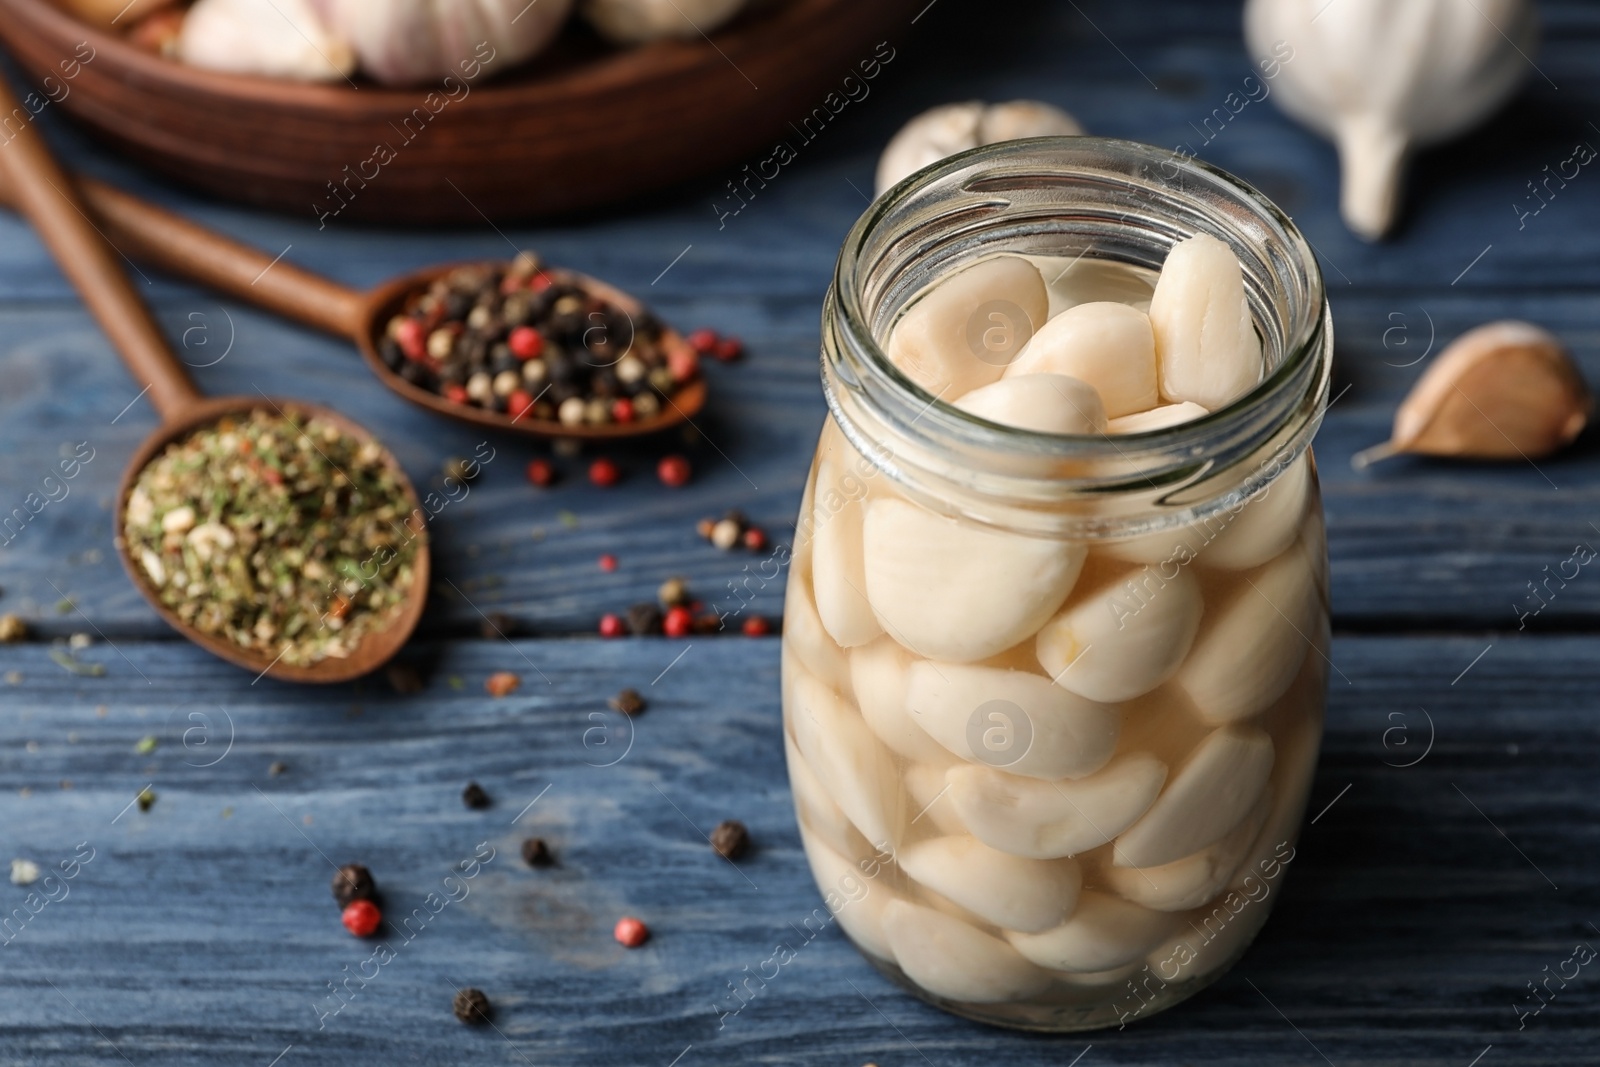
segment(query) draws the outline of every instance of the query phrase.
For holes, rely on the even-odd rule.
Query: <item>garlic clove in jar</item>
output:
[[[954,755],[1023,776],[1050,779],[1084,777],[1103,767],[1113,754],[1120,725],[1117,709],[1069,693],[1041,675],[989,667],[919,661],[910,668],[906,703],[913,720]]]
[[[1022,100],[990,105],[975,101],[938,106],[913,118],[891,139],[880,158],[876,176],[876,191],[880,194],[907,176],[955,153],[984,145],[1028,137],[1083,134],[1083,129],[1072,116],[1054,106],[1036,101]]]
[[[850,669],[846,658],[824,627],[813,601],[808,570],[797,562],[795,571],[787,587],[784,621],[784,644],[793,650],[807,669],[838,692],[850,693]]]
[[[1091,776],[1071,781],[1042,781],[975,765],[959,765],[947,771],[948,800],[971,833],[989,846],[1014,855],[1037,859],[1076,856],[1109,842],[1143,816],[1159,794],[1168,770],[1164,763],[1143,753],[1119,758]]]
[[[1195,420],[1209,413],[1207,409],[1198,404],[1186,401],[1172,404],[1166,404],[1109,420],[1108,432],[1112,434],[1145,433],[1167,428]]]
[[[789,688],[789,720],[799,752],[843,812],[867,840],[875,846],[892,846],[900,839],[908,808],[893,758],[846,701],[798,665],[793,671],[786,670],[784,682]]]
[[[1204,606],[1199,582],[1186,568],[1177,568],[1170,579],[1158,570],[1145,569],[1129,579],[1104,586],[1068,604],[1067,608],[1039,631],[1035,644],[1039,662],[1057,685],[1092,700],[1108,703],[1126,701],[1155,689],[1173,675],[1181,665],[1197,633]]]
[[[1201,743],[1174,775],[1166,789],[1140,821],[1117,838],[1114,850],[1114,864],[1125,867],[1152,867],[1170,863],[1218,841],[1239,824],[1256,805],[1273,768],[1274,748],[1271,737],[1258,728],[1234,725],[1217,729]]]
[[[1481,325],[1458,338],[1433,360],[1397,411],[1390,442],[1358,453],[1352,462],[1357,469],[1399,453],[1482,459],[1537,459],[1567,446],[1584,429],[1593,406],[1592,396],[1569,352],[1553,334],[1531,323],[1509,320]]]
[[[859,859],[870,855],[870,846],[832,799],[827,788],[806,763],[791,735],[786,730],[784,736],[788,775],[802,830],[814,834],[833,849],[843,855]]]
[[[1316,636],[1322,602],[1311,563],[1300,552],[1286,551],[1268,564],[1242,576],[1242,583],[1211,615],[1174,680],[1195,705],[1203,721],[1218,724],[1249,719],[1269,707],[1292,683]]]
[[[1019,644],[1054,614],[1074,586],[1087,554],[1083,546],[995,531],[939,515],[901,499],[882,499],[869,503],[863,534],[867,596],[886,633],[919,656],[953,662],[967,662],[986,658]]]
[[[306,81],[344,81],[356,70],[356,56],[347,42],[332,32],[307,0],[198,0],[186,15],[177,43],[178,57],[188,65],[225,72]]]
[[[1042,277],[1035,265],[1017,256],[1001,255],[982,260],[943,279],[916,298],[894,324],[885,350],[891,361],[916,384],[945,402],[952,402],[976,388],[999,379],[1010,362],[1048,317],[1049,297]]]
[[[1310,486],[1311,455],[1309,449],[1287,464],[1270,483],[1254,494],[1226,524],[1207,547],[1205,561],[1208,566],[1237,570],[1246,570],[1262,565],[1289,548],[1298,536]]]
[[[1236,827],[1215,843],[1190,855],[1163,865],[1140,868],[1111,866],[1104,873],[1108,888],[1123,898],[1158,911],[1173,912],[1195,908],[1219,895],[1233,878],[1272,810],[1274,791],[1268,785],[1248,816]]]
[[[1025,958],[1042,967],[1067,972],[1099,972],[1121,967],[1143,957],[1170,934],[1175,925],[1173,917],[1121,899],[1112,894],[1088,890],[1080,894],[1076,909],[1068,922],[1042,933],[1007,933],[1007,939]]]
[[[876,735],[894,751],[910,759],[943,766],[951,761],[949,752],[925,732],[906,710],[910,668],[915,658],[891,638],[885,637],[850,653],[850,671],[852,687],[863,718]]]
[[[606,39],[617,45],[638,45],[661,39],[695,40],[718,28],[730,20],[745,6],[746,0],[580,0],[579,13]]]
[[[1166,258],[1152,297],[1149,317],[1154,332],[1161,398],[1169,402],[1191,401],[1213,411],[1235,401],[1257,385],[1263,372],[1262,349],[1246,299],[1240,262],[1228,244],[1210,234],[1198,234],[1175,244]]]
[[[1070,376],[1088,383],[1098,392],[1108,418],[1114,419],[1150,409],[1159,404],[1155,340],[1149,316],[1124,303],[1101,301],[1076,305],[1053,317],[1039,329],[1006,370],[1007,378],[1045,373]]]
[[[883,912],[882,927],[896,963],[916,985],[936,996],[965,1003],[996,1003],[1024,999],[1043,991],[1050,984],[1050,976],[1023,958],[1013,947],[958,918],[896,898]]]
[[[897,900],[890,887],[863,872],[861,862],[852,862],[802,828],[801,839],[804,851],[827,908],[853,942],[868,954],[886,960],[894,958],[884,922],[887,911]]]
[[[967,830],[949,797],[947,774],[955,762],[948,753],[941,750],[940,763],[909,763],[904,767],[903,780],[914,810],[909,824],[912,830],[930,826],[942,835],[965,835]]]
[[[867,599],[862,549],[862,526],[864,519],[865,503],[861,495],[841,495],[842,503],[814,526],[812,569],[815,603],[823,626],[839,646],[847,649],[866,644],[884,633]],[[819,467],[817,478],[819,495],[837,482],[833,462],[826,460]]]
[[[902,849],[897,857],[902,868],[913,879],[989,923],[1002,928],[1037,933],[1066,921],[1076,903],[1083,878],[1077,864],[1068,859],[1042,861],[1022,858],[992,849],[969,835],[937,837]]]
[[[1082,380],[1061,374],[1041,373],[1006,378],[975,389],[955,402],[957,408],[994,423],[1039,433],[1056,434],[1104,434],[1107,424],[1106,412],[1099,395],[1093,387]]]

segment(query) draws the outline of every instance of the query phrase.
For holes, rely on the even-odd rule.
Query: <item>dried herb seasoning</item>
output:
[[[162,603],[193,627],[261,655],[299,666],[350,655],[366,634],[382,630],[405,601],[414,577],[414,563],[425,536],[420,515],[410,514],[408,494],[377,442],[361,442],[325,420],[258,410],[243,418],[227,417],[172,444],[143,469],[127,500],[122,527],[129,551]]]

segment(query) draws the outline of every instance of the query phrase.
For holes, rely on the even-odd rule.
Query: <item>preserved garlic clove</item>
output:
[[[879,194],[913,173],[958,152],[981,146],[1028,137],[1083,134],[1083,129],[1072,116],[1054,106],[1036,101],[1022,100],[990,105],[975,101],[938,106],[913,118],[891,139],[880,158],[876,175],[876,189]]]
[[[1256,804],[1273,768],[1274,750],[1272,739],[1263,731],[1254,727],[1230,726],[1215,730],[1188,758],[1147,814],[1115,841],[1114,864],[1125,867],[1152,867],[1169,863],[1216,842],[1239,824]]]
[[[1269,483],[1251,497],[1209,544],[1204,558],[1206,565],[1234,570],[1246,570],[1262,565],[1286,550],[1297,538],[1306,507],[1306,499],[1310,484],[1310,450],[1292,461]]]
[[[1198,404],[1186,401],[1178,403],[1163,405],[1109,420],[1108,432],[1114,434],[1144,433],[1167,428],[1195,420],[1209,413],[1207,409]]]
[[[941,749],[938,763],[911,763],[904,766],[903,779],[915,811],[908,824],[914,830],[930,827],[943,835],[965,835],[967,830],[949,797],[947,773],[955,763],[948,752]]]
[[[783,631],[785,648],[793,649],[806,668],[828,685],[842,693],[850,693],[850,671],[847,659],[824,628],[812,598],[812,582],[807,570],[797,564],[787,588]]]
[[[1485,459],[1536,459],[1565,447],[1583,430],[1593,406],[1591,394],[1569,353],[1555,336],[1536,325],[1511,320],[1485,324],[1461,336],[1434,359],[1397,411],[1390,442],[1358,453],[1352,461],[1357,470],[1398,453]]]
[[[1065,375],[1042,373],[1005,378],[969,392],[954,404],[957,408],[994,423],[1039,433],[1058,434],[1103,434],[1107,427],[1106,412],[1100,397],[1089,383]]]
[[[1115,838],[1140,818],[1157,798],[1168,771],[1164,762],[1143,754],[1123,757],[1090,776],[1073,781],[1051,782],[1017,776],[985,767],[960,765],[948,770],[949,799],[966,827],[982,842],[1010,854],[1037,859],[1074,856],[1100,846]]]
[[[1463,6],[1451,0],[1337,0],[1249,0],[1244,16],[1248,44],[1264,71],[1277,72],[1273,96],[1288,114],[1338,143],[1342,174],[1341,209],[1348,226],[1359,235],[1373,241],[1391,229],[1399,201],[1401,170],[1411,148],[1450,139],[1480,122],[1505,102],[1524,77],[1537,40],[1537,23],[1532,0],[1476,0]]]
[[[698,39],[725,24],[744,7],[746,0],[581,0],[579,10],[583,17],[607,40],[620,45],[635,45],[661,39]]]
[[[356,70],[356,56],[347,42],[333,33],[307,0],[199,0],[187,11],[177,45],[179,57],[185,64],[220,71],[306,81],[333,81],[345,79]]]
[[[789,781],[803,831],[809,830],[842,855],[859,859],[870,855],[870,848],[865,839],[833,801],[826,786],[817,777],[803,757],[789,732],[785,731],[784,737]]]
[[[862,548],[862,527],[866,503],[861,497],[841,495],[839,507],[818,521],[813,532],[812,578],[816,607],[823,626],[841,648],[850,648],[868,643],[882,634],[883,630],[867,600]],[[818,470],[818,495],[836,484],[832,461],[823,461]]]
[[[1215,609],[1174,680],[1196,706],[1203,721],[1218,724],[1248,719],[1267,709],[1292,683],[1315,638],[1322,603],[1312,567],[1301,553],[1288,550],[1262,568],[1245,574],[1230,600]]]
[[[1087,890],[1080,894],[1075,912],[1066,923],[1042,933],[1007,933],[1007,939],[1025,958],[1042,967],[1067,972],[1099,972],[1121,967],[1143,957],[1170,935],[1175,925],[1173,917],[1121,899],[1111,894]]]
[[[894,958],[884,921],[888,909],[898,901],[889,887],[866,873],[861,862],[851,862],[802,828],[800,837],[806,856],[827,908],[854,943],[868,954],[886,960]]]
[[[1023,999],[1043,991],[1050,984],[1050,976],[1023,958],[1013,947],[962,920],[897,898],[885,908],[881,925],[896,962],[913,982],[935,996],[967,1003],[995,1003]]]
[[[799,752],[846,816],[872,845],[886,847],[898,843],[908,812],[893,757],[871,732],[852,707],[812,675],[795,665],[796,669],[786,672],[785,683],[789,688],[789,720]]]
[[[916,384],[949,404],[977,387],[999,380],[1006,367],[1048,317],[1049,298],[1043,279],[1035,265],[1017,256],[1003,255],[982,260],[938,282],[913,301],[893,326],[886,349],[889,359]]]
[[[1202,908],[1181,917],[1176,933],[1152,950],[1145,959],[1152,973],[1167,982],[1202,979],[1237,960],[1263,926],[1270,910],[1252,901],[1265,901],[1265,897],[1231,894],[1209,907]]]
[[[1037,933],[1064,922],[1076,906],[1082,879],[1077,863],[1064,859],[1043,861],[1017,857],[991,848],[969,835],[934,838],[902,849],[898,856],[901,867],[911,878],[987,922],[1006,929]]]
[[[1148,315],[1123,303],[1103,301],[1079,304],[1053,317],[1038,330],[1006,371],[1006,378],[1043,374],[1066,375],[1089,383],[1100,396],[1107,416],[1113,419],[1144,411],[1160,404],[1154,336]]]
[[[1169,402],[1190,401],[1214,411],[1240,398],[1258,383],[1262,374],[1262,349],[1246,299],[1240,262],[1228,244],[1210,234],[1198,234],[1174,245],[1166,258],[1153,295],[1149,316],[1154,332],[1161,398]]]
[[[1142,868],[1113,866],[1104,871],[1107,887],[1125,899],[1159,911],[1172,912],[1195,908],[1217,896],[1233,879],[1271,812],[1274,794],[1269,785],[1247,817],[1219,841],[1190,855],[1163,865]]]
[[[1183,662],[1196,635],[1204,607],[1199,581],[1186,569],[1179,568],[1169,580],[1156,570],[1144,570],[1136,579],[1105,586],[1074,602],[1038,632],[1036,646],[1039,662],[1057,685],[1092,700],[1110,703],[1128,700],[1153,690],[1170,678]]]
[[[891,638],[885,637],[850,653],[851,682],[862,717],[877,736],[894,751],[913,760],[944,766],[952,762],[948,751],[925,732],[906,710],[910,668],[915,658]]]
[[[1105,766],[1114,751],[1119,728],[1118,710],[1085,699],[1052,684],[1048,678],[1020,671],[918,660],[909,671],[907,704],[912,718],[939,743],[959,757],[1028,777],[1052,779],[1084,777]]]

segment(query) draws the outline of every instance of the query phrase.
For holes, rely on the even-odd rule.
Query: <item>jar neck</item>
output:
[[[908,178],[871,205],[846,238],[823,313],[822,378],[831,415],[856,448],[912,497],[937,511],[1024,534],[1090,539],[1146,532],[1204,519],[1256,492],[1304,449],[1319,426],[1329,386],[1333,331],[1313,252],[1290,220],[1251,187],[1214,168],[1148,146],[1103,138],[1069,137],[1009,142],[965,152]],[[1247,298],[1264,347],[1265,375],[1256,388],[1227,406],[1194,421],[1150,432],[1114,435],[1050,435],[1001,426],[964,412],[918,386],[884,352],[889,330],[905,305],[936,280],[995,253],[1109,260],[1158,270],[1173,244],[1202,231],[1227,241],[1243,265]]]

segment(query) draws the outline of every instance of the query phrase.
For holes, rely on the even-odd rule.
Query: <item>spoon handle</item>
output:
[[[14,192],[19,209],[26,216],[112,342],[136,380],[147,386],[154,407],[164,420],[171,420],[199,401],[202,396],[172,352],[160,330],[124,272],[117,251],[93,225],[76,188],[53,157],[38,128],[31,124],[0,149],[0,173]],[[21,114],[20,106],[4,76],[0,74],[0,114]]]

